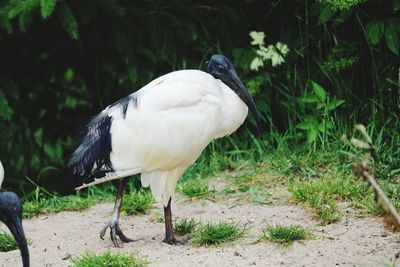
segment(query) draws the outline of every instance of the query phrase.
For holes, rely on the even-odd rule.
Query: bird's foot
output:
[[[117,237],[118,235],[121,241],[126,243],[136,241],[134,240],[129,238],[124,235],[119,225],[119,223],[120,222],[111,220],[112,221],[107,222],[103,228],[100,233],[100,237],[103,241],[104,240],[104,236],[106,232],[107,229],[110,228],[110,236],[113,243],[115,247],[120,247],[118,243]]]
[[[188,241],[189,239],[180,240],[175,238],[176,237],[171,237],[167,238],[167,236],[163,241],[163,242],[168,244],[171,245],[185,245]]]

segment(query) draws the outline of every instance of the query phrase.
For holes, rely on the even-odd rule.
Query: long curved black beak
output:
[[[265,130],[266,124],[264,120],[262,119],[260,114],[256,107],[256,106],[253,100],[249,94],[247,90],[239,78],[235,70],[234,71],[233,69],[229,71],[229,75],[232,81],[231,87],[242,100],[248,107],[256,120],[257,126],[259,133],[263,133]]]
[[[28,245],[25,236],[22,224],[22,220],[21,216],[15,216],[7,223],[6,224],[17,242],[18,245],[21,252],[22,259],[23,263],[23,267],[29,267],[29,256]]]

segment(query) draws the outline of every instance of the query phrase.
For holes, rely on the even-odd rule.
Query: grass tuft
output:
[[[216,192],[215,188],[210,188],[207,181],[201,181],[200,179],[196,179],[190,181],[181,183],[180,188],[182,193],[186,196],[190,198],[211,198]]]
[[[182,236],[188,234],[193,233],[196,228],[199,224],[199,222],[196,222],[193,218],[189,220],[185,219],[184,219],[176,223],[175,223],[173,231],[174,231],[174,233],[180,236]]]
[[[247,230],[246,226],[242,228],[237,225],[239,224],[231,223],[221,222],[215,224],[209,223],[202,225],[198,231],[194,234],[193,239],[194,244],[201,246],[218,245],[222,243],[236,240],[240,238],[244,235]]]
[[[144,259],[140,258],[134,254],[127,254],[117,253],[115,254],[109,251],[107,251],[100,255],[97,255],[91,252],[86,252],[82,257],[72,258],[71,261],[74,267],[111,267],[109,266],[116,267],[142,267],[148,265],[148,261]]]
[[[335,222],[340,221],[342,217],[338,210],[336,200],[339,196],[343,196],[343,195],[348,188],[343,182],[338,179],[334,180],[327,180],[325,181],[319,180],[304,182],[299,182],[294,184],[289,190],[294,196],[298,201],[308,203],[318,215],[322,223],[326,224]]]
[[[267,226],[265,230],[263,231],[263,235],[261,236],[261,240],[264,240],[278,243],[283,245],[288,246],[292,245],[294,241],[299,240],[305,240],[310,238],[313,236],[311,230],[302,227],[298,225],[285,226],[281,225],[274,226]]]
[[[18,249],[18,245],[13,236],[10,234],[6,232],[2,231],[0,231],[0,252],[6,252]]]
[[[107,197],[102,195],[96,196],[90,196],[84,197],[77,195],[72,195],[68,196],[62,196],[64,197],[54,196],[48,199],[44,198],[36,198],[35,200],[31,201],[24,202],[23,207],[23,218],[31,218],[37,216],[41,214],[54,213],[65,211],[80,211],[88,208],[99,202],[103,201],[107,201],[111,200],[111,195]]]
[[[145,214],[152,208],[153,204],[153,198],[151,192],[147,191],[139,191],[137,192],[132,192],[131,194],[124,196],[124,199],[123,204],[121,209],[129,215],[144,214]]]

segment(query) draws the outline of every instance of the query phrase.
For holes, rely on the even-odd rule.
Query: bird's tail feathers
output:
[[[110,131],[112,122],[112,117],[103,112],[96,116],[87,124],[83,130],[83,136],[80,144],[71,157],[68,164],[68,173],[73,176],[77,180],[79,180],[80,184],[93,181],[93,179],[105,176],[107,173],[114,172],[112,164],[110,160],[110,155],[112,151],[111,140],[111,135]]]

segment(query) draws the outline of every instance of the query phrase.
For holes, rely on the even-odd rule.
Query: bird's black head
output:
[[[29,253],[27,243],[23,229],[22,222],[22,206],[21,202],[19,198],[15,193],[11,192],[2,192],[0,195],[0,220],[5,223],[16,240],[20,249],[24,267],[29,267]]]
[[[259,131],[262,132],[265,127],[253,100],[247,91],[245,87],[239,78],[232,64],[226,56],[216,54],[212,56],[207,66],[207,72],[213,76],[214,78],[219,79],[234,91],[242,100],[248,107],[254,116],[256,120]]]

